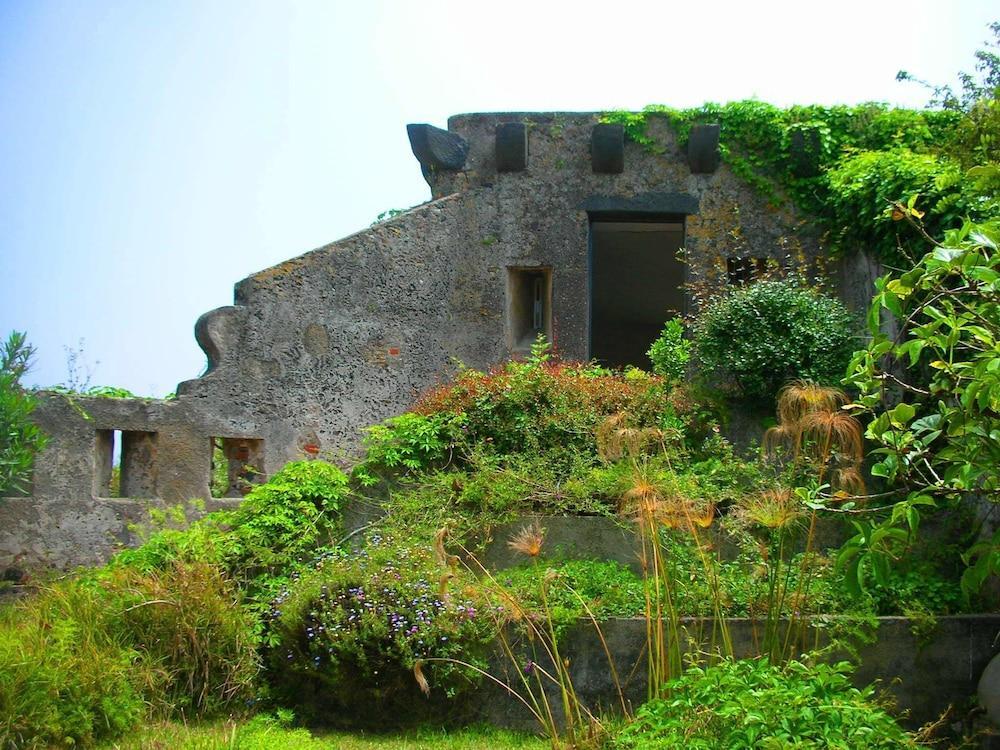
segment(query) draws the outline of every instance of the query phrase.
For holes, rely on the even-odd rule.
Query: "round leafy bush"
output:
[[[859,691],[849,682],[850,666],[846,663],[810,666],[794,660],[778,667],[765,660],[726,660],[708,668],[692,667],[666,687],[669,698],[654,700],[644,705],[616,742],[618,750],[653,750],[683,748],[690,750],[717,750],[721,748],[795,748],[799,750],[895,750],[918,747],[914,741],[875,700],[872,686]]]
[[[456,663],[456,659],[485,669],[485,653],[496,631],[496,618],[476,591],[471,576],[452,565],[443,552],[374,535],[359,553],[330,555],[273,600],[271,615],[275,644],[271,652],[272,678],[279,695],[288,697],[301,712],[330,723],[399,724],[458,709],[459,704],[448,702],[476,683],[474,671]],[[426,680],[427,699],[421,693],[421,680]]]
[[[856,324],[853,316],[839,301],[807,287],[795,279],[760,282],[734,290],[710,303],[697,319],[694,328],[696,350],[704,371],[730,380],[740,396],[748,398],[773,399],[784,384],[792,379],[804,379],[827,385],[839,385],[855,347]]]

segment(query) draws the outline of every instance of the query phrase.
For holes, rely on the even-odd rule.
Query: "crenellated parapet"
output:
[[[574,170],[586,169],[595,175],[616,175],[649,167],[645,159],[636,158],[637,149],[627,148],[622,124],[601,122],[600,113],[498,113],[491,114],[459,115],[451,118],[447,130],[427,124],[413,124],[406,126],[411,148],[435,196],[448,194],[462,188],[491,183],[500,174],[530,172],[535,178],[548,173],[552,179],[558,179],[566,168]],[[684,154],[677,154],[693,175],[711,175],[720,165],[719,140],[720,130],[718,124],[705,124],[692,127]]]

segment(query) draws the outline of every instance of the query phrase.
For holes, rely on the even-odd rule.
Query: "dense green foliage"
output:
[[[311,561],[320,550],[335,543],[341,532],[340,511],[348,493],[348,478],[339,468],[321,461],[290,462],[266,483],[255,487],[236,510],[213,513],[185,528],[164,528],[154,533],[137,549],[123,551],[111,562],[111,566],[148,571],[161,569],[177,560],[207,562],[216,565],[241,586],[254,607],[264,609],[267,601],[289,578],[294,571]],[[184,517],[161,519],[161,524],[174,520],[183,526]]]
[[[761,282],[732,290],[710,302],[697,318],[693,327],[696,352],[703,372],[729,379],[739,395],[750,398],[773,399],[784,384],[792,379],[804,379],[834,386],[839,383],[856,344],[855,321],[839,301],[790,279]]]
[[[104,570],[48,586],[34,596],[0,610],[0,747],[39,748],[65,744],[85,745],[128,729],[150,712],[164,714],[176,711],[191,715],[212,714],[252,696],[257,664],[251,620],[238,605],[238,593],[211,565],[178,563],[156,573],[143,575],[130,570]]]
[[[719,123],[721,156],[734,172],[775,204],[790,199],[804,215],[814,218],[827,232],[831,250],[842,253],[864,247],[892,266],[906,268],[923,254],[921,237],[908,226],[894,223],[892,204],[916,200],[931,235],[938,236],[960,219],[986,220],[1000,209],[1000,59],[996,52],[1000,36],[1000,22],[990,26],[994,39],[976,53],[976,74],[960,74],[961,90],[957,92],[947,86],[934,87],[929,109],[921,111],[897,109],[873,102],[854,106],[794,106],[782,109],[753,99],[681,110],[654,104],[638,112],[616,111],[603,114],[604,121],[622,123],[628,138],[658,153],[667,148],[650,132],[652,119],[665,119],[682,147],[696,124]],[[901,71],[899,80],[917,80]]]
[[[663,149],[646,131],[649,118],[666,118],[683,146],[692,126],[701,123],[720,123],[720,151],[735,173],[776,204],[788,197],[805,215],[814,217],[830,230],[831,249],[842,252],[857,249],[856,239],[885,259],[897,263],[899,243],[916,239],[906,232],[898,238],[883,200],[903,201],[931,185],[939,175],[943,182],[934,188],[935,204],[955,193],[941,205],[952,208],[956,201],[982,216],[996,202],[961,199],[962,186],[948,177],[957,171],[959,165],[940,152],[963,117],[960,112],[899,110],[873,103],[850,107],[795,106],[785,109],[753,100],[681,110],[653,105],[638,113],[620,112],[606,113],[605,120],[623,122],[628,137],[653,149]],[[860,194],[877,199],[878,203],[859,205]],[[890,168],[889,174],[879,171],[884,165]]]
[[[188,525],[181,510],[159,513],[144,545],[119,554],[107,567],[52,589],[91,597],[58,613],[67,630],[42,628],[29,607],[51,607],[52,591],[27,600],[0,630],[12,681],[0,698],[11,731],[40,747],[62,733],[83,744],[123,731],[144,715],[215,714],[259,693],[312,719],[384,725],[386,715],[399,725],[461,718],[461,695],[480,678],[460,662],[484,668],[498,633],[527,637],[533,662],[544,658],[581,619],[651,615],[651,601],[670,601],[671,617],[751,616],[763,635],[770,622],[820,613],[860,615],[862,626],[874,611],[900,611],[926,595],[943,611],[954,611],[943,584],[902,577],[855,600],[845,591],[831,561],[817,550],[804,554],[807,509],[802,496],[784,490],[779,521],[758,499],[792,475],[757,459],[741,459],[718,433],[717,408],[696,389],[641,372],[616,373],[587,365],[555,362],[537,347],[533,358],[484,373],[469,371],[421,400],[418,410],[389,421],[371,433],[367,456],[351,480],[337,468],[319,461],[295,462],[252,491],[237,510],[213,514]],[[542,528],[510,541],[530,563],[495,575],[478,567],[472,556],[491,525],[523,513],[583,513],[651,520],[662,559],[653,579],[613,562],[562,559],[558,548],[546,547]],[[385,515],[361,535],[346,536],[339,515],[349,497],[384,505]],[[861,633],[850,618],[826,622],[830,637]],[[113,679],[99,683],[80,660],[88,660]],[[557,667],[554,678],[567,691],[570,670]],[[776,579],[782,580],[788,596],[774,597]],[[789,630],[788,643],[805,642]]]
[[[879,279],[869,318],[872,341],[852,362],[850,381],[859,391],[857,406],[873,415],[866,436],[875,444],[873,473],[905,491],[905,496],[885,508],[884,521],[869,521],[844,550],[844,560],[850,563],[850,579],[863,587],[869,577],[883,582],[896,551],[917,528],[921,514],[940,507],[954,508],[971,494],[996,502],[1000,492],[997,466],[1000,459],[1000,314],[997,292],[1000,288],[997,245],[1000,231],[995,223],[979,226],[967,224],[949,233],[908,272]],[[1000,568],[997,540],[977,545],[970,554],[976,560],[962,581],[970,593]],[[899,322],[899,333],[890,337],[879,329],[884,312]]]
[[[123,552],[107,566],[50,586],[0,613],[0,746],[43,747],[66,738],[83,745],[126,729],[149,712],[166,716],[212,714],[251,698],[258,689],[257,673],[263,622],[260,618],[272,595],[340,532],[339,510],[347,491],[347,478],[339,469],[323,462],[291,462],[267,484],[257,487],[237,510],[211,515],[184,528],[165,528],[156,532],[140,548]],[[185,521],[182,513],[160,514],[159,525]]]
[[[15,331],[10,334],[0,350],[0,497],[25,492],[28,487],[35,454],[45,446],[46,438],[30,418],[36,404],[35,397],[21,386],[21,379],[29,368],[34,348],[26,343],[25,334]]]
[[[925,214],[927,230],[937,235],[969,215],[985,216],[989,210],[973,182],[963,179],[963,173],[958,163],[944,156],[896,149],[864,152],[843,161],[827,173],[828,182],[835,199],[828,204],[830,239],[838,247],[880,247],[882,259],[897,268],[909,267],[922,253],[922,241],[918,234],[893,219],[899,212],[893,205],[915,199]]]
[[[513,361],[488,373],[463,369],[452,383],[430,393],[419,402],[415,411],[425,415],[464,415],[464,435],[466,442],[502,455],[560,450],[594,452],[593,436],[597,427],[607,416],[621,412],[629,412],[638,426],[655,425],[672,415],[686,419],[669,400],[670,393],[659,379],[637,370],[631,377],[579,363],[552,362],[544,352],[524,362]]]
[[[670,697],[644,704],[634,723],[625,729],[615,746],[624,750],[671,750],[682,747],[697,750],[760,748],[800,748],[804,750],[894,750],[917,746],[914,741],[874,699],[874,689],[856,690],[849,681],[850,668],[846,663],[809,665],[793,660],[780,667],[763,660],[725,661],[705,668],[692,667],[670,685]]]
[[[859,390],[858,405],[878,411],[867,435],[880,446],[875,450],[880,459],[873,472],[890,480],[899,480],[939,497],[953,497],[969,491],[993,496],[1000,491],[1000,478],[996,471],[1000,456],[1000,251],[1000,225],[967,226],[951,232],[909,272],[879,279],[869,318],[871,342],[853,361],[851,381]],[[891,338],[879,328],[883,309],[900,322],[901,332]],[[902,402],[885,409],[885,401],[901,398]]]

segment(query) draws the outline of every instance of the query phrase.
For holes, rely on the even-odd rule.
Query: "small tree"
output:
[[[659,336],[653,343],[647,353],[652,365],[654,373],[670,380],[681,380],[684,376],[691,354],[692,343],[684,338],[684,328],[679,318],[672,318],[666,322]]]
[[[25,333],[13,331],[0,349],[0,497],[26,492],[32,469],[34,455],[44,447],[47,438],[29,418],[36,405],[36,400],[32,394],[24,389],[20,381],[30,367],[30,361],[35,352],[34,348],[26,343]]]

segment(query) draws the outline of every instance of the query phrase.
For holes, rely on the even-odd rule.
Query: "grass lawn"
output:
[[[399,734],[369,735],[355,733],[319,732],[283,727],[272,721],[258,720],[246,722],[233,722],[187,725],[176,723],[155,724],[138,731],[129,737],[101,746],[101,750],[373,750],[507,750],[548,750],[548,743],[535,737],[501,730],[491,727],[478,727],[447,731],[440,729],[424,729]]]

